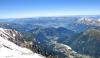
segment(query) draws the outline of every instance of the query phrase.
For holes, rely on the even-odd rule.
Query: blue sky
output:
[[[65,16],[70,15],[95,15],[100,14],[100,0],[0,0],[0,18],[16,18],[27,17],[31,17],[46,16],[63,16],[67,15]]]

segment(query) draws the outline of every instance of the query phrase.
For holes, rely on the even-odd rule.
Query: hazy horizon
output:
[[[22,18],[37,17],[43,17],[47,16],[45,17],[51,16],[49,17],[54,16],[66,16],[81,15],[100,15],[100,3],[99,3],[100,1],[98,0],[0,0],[0,18]]]

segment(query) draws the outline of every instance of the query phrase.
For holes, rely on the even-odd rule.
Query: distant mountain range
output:
[[[8,31],[11,33],[12,36],[13,32],[14,32],[15,33],[17,37],[16,36],[17,40],[10,40],[12,41],[16,44],[19,45],[24,42],[24,40],[29,43],[27,43],[27,44],[32,42],[31,46],[33,47],[30,47],[30,43],[28,46],[32,51],[47,57],[50,58],[64,58],[69,57],[69,58],[73,57],[80,58],[78,57],[84,58],[88,57],[89,58],[99,58],[100,56],[100,52],[99,54],[100,49],[99,45],[100,43],[100,39],[99,35],[100,31],[100,17],[99,15],[95,16],[97,15],[91,16],[86,16],[82,15],[84,16],[78,16],[62,17],[48,17],[32,18],[27,18],[11,19],[1,19],[0,22],[0,27],[3,28],[12,30],[16,30],[15,31],[11,32],[12,31]],[[23,40],[20,40],[18,39],[23,38]],[[17,34],[16,32],[17,30]],[[18,34],[18,37],[17,35]]]

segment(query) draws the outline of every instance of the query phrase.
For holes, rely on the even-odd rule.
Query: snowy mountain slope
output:
[[[14,30],[10,29],[6,29],[0,28],[0,36],[11,41],[12,42],[20,46],[23,42],[24,44],[24,39],[22,37],[21,33],[18,32]]]
[[[38,58],[44,58],[44,57],[38,54],[34,53],[30,50],[26,48],[23,48],[10,41],[8,38],[13,38],[14,40],[14,37],[9,37],[11,36],[9,32],[8,33],[4,31],[8,31],[10,30],[0,28],[0,58],[35,58],[33,57]],[[15,34],[14,36],[16,36]],[[8,35],[9,35],[9,36],[8,37]]]

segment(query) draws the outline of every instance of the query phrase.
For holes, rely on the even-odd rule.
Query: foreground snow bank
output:
[[[30,55],[21,55],[17,56],[5,57],[1,57],[0,55],[0,58],[44,58],[44,57],[40,55],[35,53],[36,54]]]

